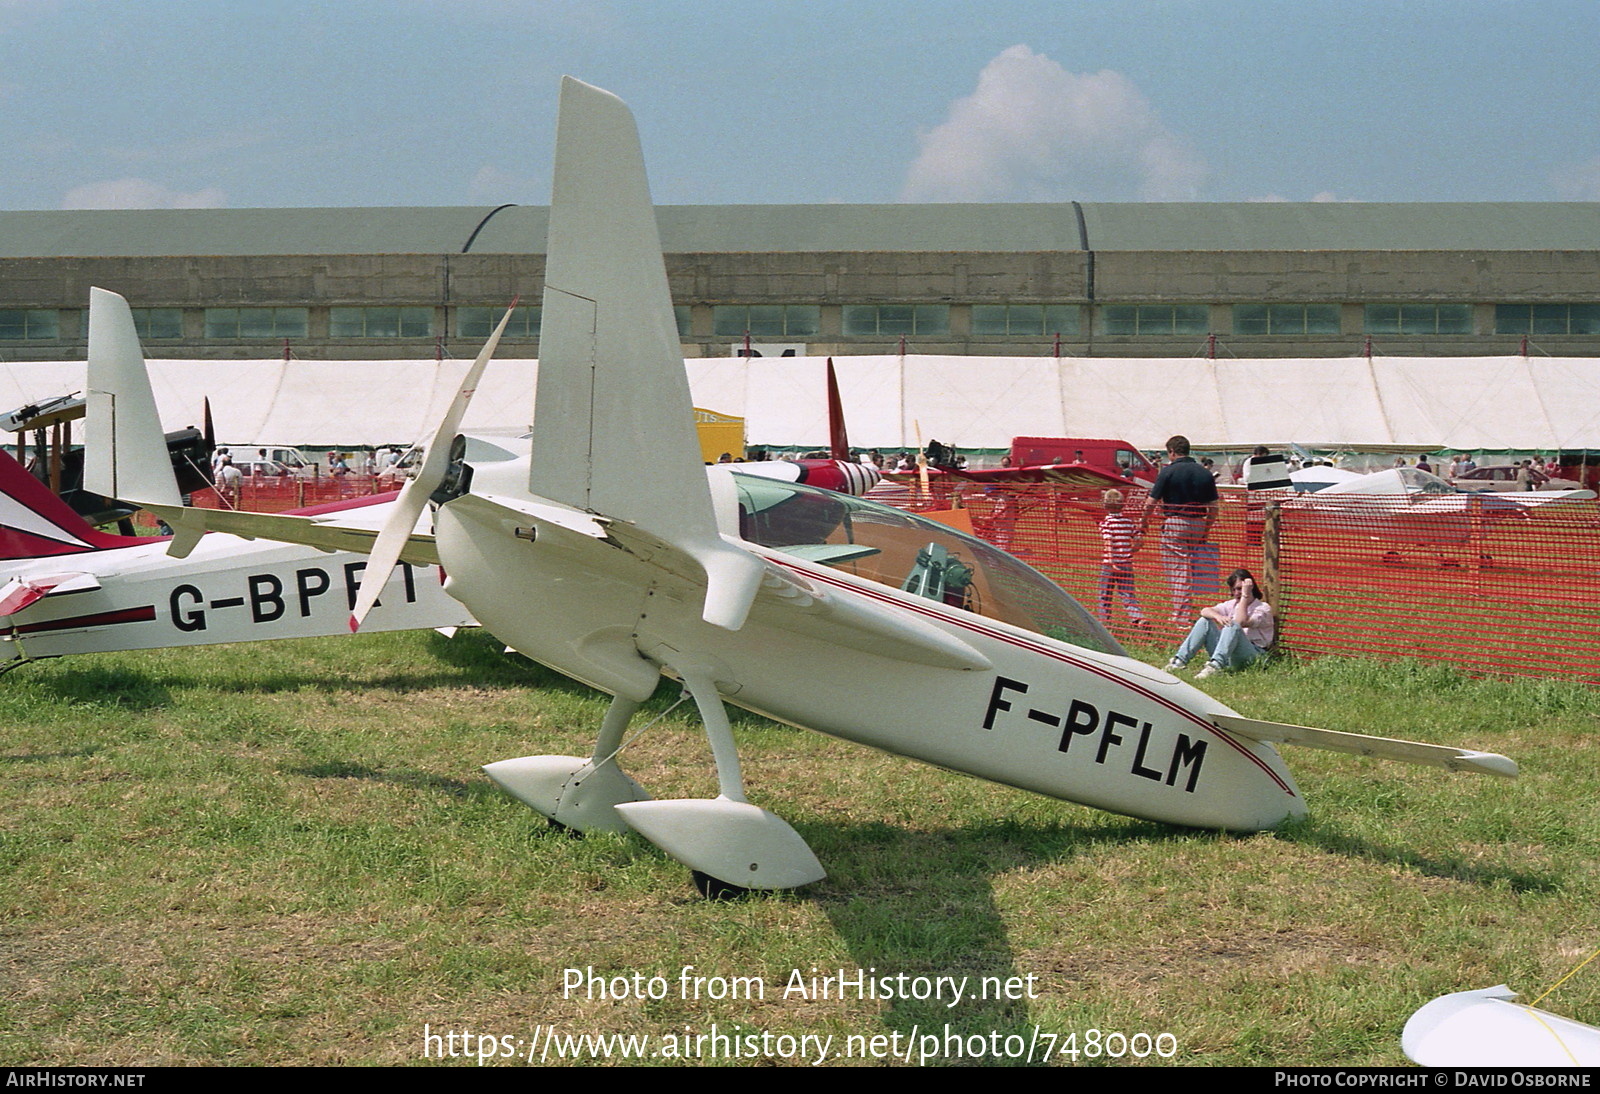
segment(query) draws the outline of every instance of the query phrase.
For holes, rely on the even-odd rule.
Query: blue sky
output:
[[[659,203],[1091,200],[1600,200],[1600,4],[1592,0],[1278,3],[1198,0],[920,2],[633,2],[629,0],[345,0],[339,3],[223,3],[217,0],[0,0],[0,209],[545,203],[557,77],[566,72],[620,93],[637,112]]]

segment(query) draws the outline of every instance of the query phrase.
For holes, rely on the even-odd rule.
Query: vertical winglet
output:
[[[181,501],[133,319],[126,300],[118,294],[92,287],[90,293],[84,487],[95,493],[132,502],[179,506]]]
[[[707,573],[706,620],[731,629],[741,626],[765,567],[757,556],[721,540],[695,432],[693,410],[636,124],[626,104],[609,93],[566,77],[561,87],[529,486],[533,495],[637,525],[694,556]]]

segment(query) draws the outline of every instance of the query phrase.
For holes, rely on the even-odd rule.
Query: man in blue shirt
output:
[[[1170,463],[1163,467],[1150,491],[1140,530],[1145,533],[1155,511],[1161,511],[1161,551],[1164,568],[1171,593],[1171,617],[1180,627],[1188,622],[1193,613],[1194,564],[1197,550],[1208,541],[1209,530],[1218,513],[1218,495],[1214,479],[1204,468],[1189,456],[1190,444],[1186,437],[1176,434],[1165,443]]]

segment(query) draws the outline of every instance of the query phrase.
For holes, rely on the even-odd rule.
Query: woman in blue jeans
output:
[[[1209,655],[1208,663],[1196,674],[1196,679],[1204,679],[1223,671],[1246,667],[1265,654],[1275,638],[1275,619],[1270,604],[1259,598],[1255,580],[1249,570],[1240,568],[1228,575],[1227,584],[1232,594],[1231,598],[1215,606],[1202,609],[1201,615],[1166,667],[1168,672],[1175,672],[1185,666],[1194,653],[1203,647]]]

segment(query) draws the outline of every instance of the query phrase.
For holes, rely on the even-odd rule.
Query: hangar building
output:
[[[1036,356],[1276,358],[1377,355],[1458,357],[1518,354],[1600,357],[1600,203],[1241,203],[1071,204],[959,204],[662,206],[657,213],[686,357],[730,356],[749,343],[762,353]],[[537,357],[546,207],[491,207],[0,212],[0,361],[61,361],[84,357],[88,287],[109,287],[130,299],[151,358],[355,360],[471,357],[503,305],[517,294],[534,302],[516,315],[504,354]]]

